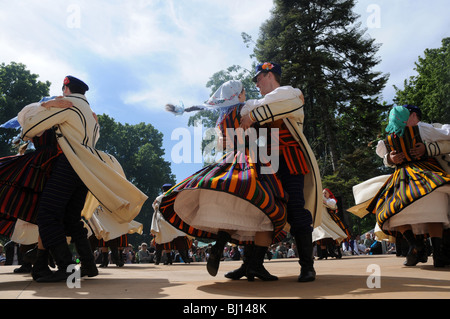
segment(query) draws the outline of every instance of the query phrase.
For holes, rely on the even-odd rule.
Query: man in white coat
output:
[[[279,158],[279,168],[277,174],[281,181],[283,188],[289,195],[287,207],[287,221],[290,226],[290,233],[294,236],[299,254],[299,262],[301,266],[301,271],[297,281],[302,282],[314,281],[316,275],[313,265],[313,250],[312,231],[314,226],[320,225],[322,209],[322,185],[318,165],[314,154],[303,133],[304,110],[303,112],[304,97],[300,90],[287,86],[280,86],[281,66],[270,62],[260,63],[256,68],[256,74],[253,79],[264,98],[256,101],[255,105],[250,112],[242,117],[241,128],[246,129],[256,123],[272,128],[278,128],[289,132],[290,138],[297,142],[295,148],[299,148],[301,155],[290,156],[298,151],[289,150],[289,157],[281,151]],[[283,96],[293,95],[292,99],[286,101],[287,103],[269,105]],[[301,167],[306,168],[302,173]],[[299,92],[297,97],[295,92]]]
[[[70,236],[75,244],[80,255],[86,258],[81,258],[82,266],[82,275],[95,276],[98,272],[93,261],[93,256],[87,238],[87,231],[83,226],[81,219],[81,213],[86,201],[86,197],[89,191],[117,220],[123,223],[131,221],[139,212],[147,197],[121,175],[113,169],[115,159],[107,154],[95,149],[95,145],[99,137],[99,126],[95,116],[84,94],[89,88],[83,81],[68,75],[64,80],[63,90],[64,100],[70,102],[72,106],[64,108],[51,107],[45,110],[29,116],[23,115],[22,135],[23,139],[31,138],[43,131],[53,127],[62,152],[55,160],[55,166],[45,186],[39,205],[37,221],[43,246],[52,254],[59,269],[54,273],[36,279],[40,282],[52,282],[65,280],[68,276],[67,267],[73,263],[72,256],[67,244],[66,236]]]

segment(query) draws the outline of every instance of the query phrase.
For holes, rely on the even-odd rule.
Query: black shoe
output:
[[[37,245],[33,248],[28,250],[24,255],[24,262],[30,263],[33,264],[36,262],[37,258],[37,253],[38,249]]]
[[[314,269],[310,269],[303,267],[302,266],[300,274],[298,277],[297,281],[300,282],[309,282],[314,281],[316,277],[316,273]]]
[[[88,238],[79,238],[74,240],[74,244],[77,251],[80,257],[81,265],[80,269],[81,273],[81,278],[86,276],[90,277],[94,277],[98,275],[98,270],[95,263],[95,258]]]
[[[244,263],[243,262],[239,268],[232,271],[228,272],[224,275],[226,278],[234,280],[238,280],[245,276],[246,276],[247,270],[247,265]]]
[[[268,248],[260,246],[254,246],[254,251],[248,263],[246,274],[248,281],[254,281],[255,276],[256,277],[264,281],[275,281],[279,278],[273,275],[272,275],[267,271],[263,265],[264,259]]]
[[[212,276],[216,276],[217,274],[220,262],[223,255],[224,248],[227,243],[231,238],[231,237],[228,233],[223,231],[219,231],[218,233],[218,237],[214,246],[212,246],[210,254],[207,261],[207,269],[208,273]]]
[[[450,265],[450,258],[443,253],[442,248],[442,238],[436,237],[432,237],[431,240],[433,248],[433,264],[435,268],[441,268],[447,266],[445,265]]]
[[[297,282],[309,282],[314,281],[316,277],[316,273],[313,266],[314,262],[313,251],[312,236],[312,232],[305,232],[299,233],[294,235],[295,240],[297,245],[297,248],[299,256],[299,263],[301,267],[300,275],[298,277]]]
[[[416,246],[412,246],[411,244],[404,263],[405,266],[416,266],[419,261],[419,251]],[[420,252],[420,256],[422,253],[423,252]]]
[[[327,259],[328,255],[328,250],[326,249],[318,248],[318,253],[319,257],[318,260]]]
[[[102,257],[102,262],[99,267],[102,268],[106,268],[108,266],[109,262],[109,253],[107,252],[103,252],[101,253]]]
[[[67,272],[69,265],[75,264],[72,258],[72,255],[67,244],[66,243],[62,243],[49,248],[49,250],[55,261],[57,266],[58,266],[58,270],[54,272],[50,275],[41,277],[35,281],[42,283],[47,282],[55,282],[66,281],[70,274],[71,273]]]
[[[155,257],[156,255],[155,259],[156,257],[155,261],[155,265],[159,265],[159,264],[161,260],[162,254],[162,250],[156,250]]]
[[[243,261],[242,265],[237,269],[229,272],[225,274],[226,278],[234,280],[238,280],[245,276],[246,276],[247,271],[248,263],[251,258],[253,253],[254,247],[253,245],[246,245],[244,248],[244,252]]]
[[[188,251],[186,250],[180,250],[178,251],[180,256],[180,257],[185,264],[190,264],[190,260],[189,258]]]
[[[21,266],[21,267],[14,269],[13,273],[30,273],[32,268],[32,267],[31,263],[23,263]]]
[[[118,267],[122,267],[124,264],[123,259],[122,261],[119,255],[120,253],[118,248],[111,248],[111,256],[113,261]]]
[[[36,255],[36,260],[32,267],[31,272],[32,277],[36,282],[39,278],[49,276],[53,273],[50,269],[49,266],[49,258],[50,258],[48,250],[44,250],[38,249]]]
[[[403,264],[406,266],[415,266],[424,257],[422,257],[424,253],[424,249],[423,240],[422,242],[418,240],[411,230],[406,230],[403,234],[408,243],[409,247],[408,253],[407,253],[405,262]]]

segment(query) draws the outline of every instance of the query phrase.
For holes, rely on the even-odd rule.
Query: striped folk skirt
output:
[[[349,230],[344,223],[339,217],[337,214],[337,212],[329,209],[327,209],[329,215],[332,219],[342,230],[347,236],[344,240],[348,240],[348,242],[351,238],[351,235]]]
[[[387,229],[384,226],[402,213],[402,220],[407,224],[439,222],[445,222],[445,215],[444,219],[437,217],[434,221],[433,216],[436,212],[438,203],[421,209],[417,204],[413,206],[408,206],[414,203],[418,203],[424,200],[432,194],[439,193],[440,190],[447,191],[450,185],[450,175],[443,170],[435,159],[430,158],[422,161],[410,162],[399,166],[381,188],[368,206],[368,210],[376,215],[376,219],[380,228],[386,234],[396,236],[396,231],[392,229]],[[418,215],[413,218],[412,212],[416,207],[424,212]],[[447,200],[443,203],[444,215],[448,208]]]
[[[31,223],[36,223],[37,209],[40,196],[51,171],[56,158],[60,153],[53,130],[48,130],[42,135],[32,140],[36,149],[23,155],[9,156],[0,158],[0,218],[7,220],[21,219]]]
[[[259,174],[260,164],[252,162],[247,155],[241,152],[231,152],[223,156],[220,162],[206,167],[187,178],[168,191],[163,198],[159,209],[165,220],[181,231],[194,237],[215,239],[219,230],[228,230],[232,235],[231,243],[240,244],[254,243],[255,232],[268,231],[273,231],[273,242],[281,241],[287,234],[283,230],[286,223],[287,212],[286,207],[287,197],[276,174]]]

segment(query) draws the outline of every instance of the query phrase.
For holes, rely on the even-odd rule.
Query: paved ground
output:
[[[380,256],[348,256],[341,259],[315,260],[315,267],[318,275],[315,282],[307,283],[296,282],[300,267],[295,259],[282,259],[266,261],[265,266],[273,274],[279,276],[279,280],[275,282],[263,282],[256,279],[254,283],[243,280],[231,281],[223,277],[224,272],[237,268],[241,262],[230,261],[222,262],[217,277],[210,277],[206,271],[205,263],[163,265],[145,264],[131,264],[118,269],[115,265],[100,269],[100,276],[81,280],[79,288],[70,288],[64,283],[39,284],[33,281],[30,275],[14,274],[13,270],[16,266],[0,266],[0,299],[51,299],[55,298],[82,299],[148,299],[231,299],[235,300],[250,299],[315,299],[319,298],[332,299],[389,299],[393,298],[410,299],[420,298],[431,299],[450,299],[450,268],[436,269],[432,266],[432,259],[415,267],[406,267],[402,265],[403,259],[390,255]]]

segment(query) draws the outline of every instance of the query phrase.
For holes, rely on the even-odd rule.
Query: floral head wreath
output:
[[[281,66],[275,63],[269,62],[265,62],[257,65],[255,70],[255,74],[252,80],[256,83],[257,82],[257,78],[259,74],[264,73],[272,72],[281,76],[282,70],[281,71]]]
[[[265,62],[261,67],[263,70],[267,70],[268,71],[274,68],[274,65],[273,64],[269,62]]]

